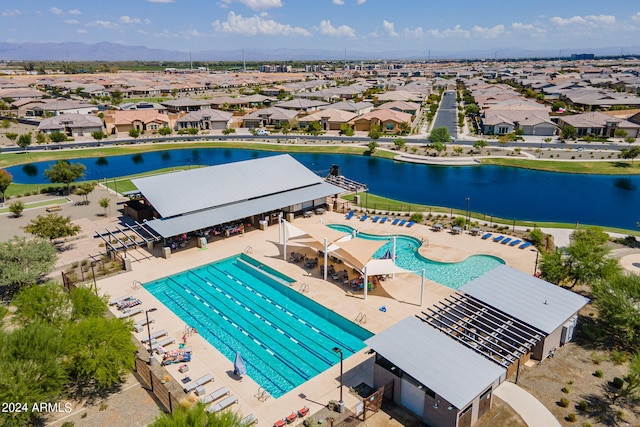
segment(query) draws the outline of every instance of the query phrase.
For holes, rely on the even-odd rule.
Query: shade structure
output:
[[[366,266],[368,275],[383,275],[392,274],[409,273],[413,273],[413,271],[402,268],[398,266],[394,263],[392,259],[386,259],[372,259],[367,262]]]
[[[341,241],[336,243],[339,247],[337,250],[333,251],[334,255],[341,259],[346,263],[359,270],[362,271],[367,263],[373,258],[373,254],[380,248],[388,242],[384,240],[369,240],[354,238],[347,241]]]
[[[239,351],[237,351],[234,363],[234,374],[240,376],[246,374],[246,369],[244,361]]]

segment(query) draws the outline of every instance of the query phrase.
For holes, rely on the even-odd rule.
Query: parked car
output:
[[[256,131],[256,136],[268,136],[269,134],[270,133],[266,130],[264,129],[260,129]]]

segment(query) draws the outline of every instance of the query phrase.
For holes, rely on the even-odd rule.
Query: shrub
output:
[[[620,365],[624,363],[628,360],[628,356],[626,352],[622,351],[619,351],[615,349],[611,351],[610,356],[611,360],[617,365]]]
[[[423,215],[420,213],[415,213],[411,215],[410,220],[415,222],[417,223],[421,223],[423,220]]]
[[[617,389],[621,389],[623,387],[624,381],[622,378],[618,377],[614,377],[613,381],[612,382],[612,386]]]
[[[562,397],[558,403],[559,406],[566,408],[568,407],[570,402],[569,401],[568,399],[563,397],[563,399]]]
[[[581,400],[578,404],[577,406],[579,410],[583,411],[587,411],[588,407],[588,403],[584,400]]]
[[[602,378],[603,376],[603,371],[601,370],[596,370],[593,375],[598,378]]]
[[[563,393],[568,394],[570,391],[571,390],[567,387],[563,387],[561,390]]]
[[[573,413],[567,414],[566,421],[571,422],[576,422],[577,419],[575,414]]]
[[[565,382],[569,385],[575,384],[574,383],[574,381],[573,380],[569,380]]]
[[[599,354],[595,352],[592,352],[590,356],[591,358],[591,360],[594,364],[599,365],[604,360],[602,356],[602,355]]]

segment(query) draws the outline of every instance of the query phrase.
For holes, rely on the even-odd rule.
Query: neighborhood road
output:
[[[446,127],[448,130],[451,137],[455,139],[457,136],[457,112],[456,91],[444,91],[442,99],[432,129],[440,127]]]

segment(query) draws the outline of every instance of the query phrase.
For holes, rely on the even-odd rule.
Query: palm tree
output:
[[[240,414],[230,411],[225,411],[214,413],[206,412],[204,403],[198,402],[195,406],[188,408],[180,408],[169,414],[163,414],[157,418],[149,427],[189,427],[193,426],[208,427],[245,427],[245,424],[241,422],[242,418]]]

